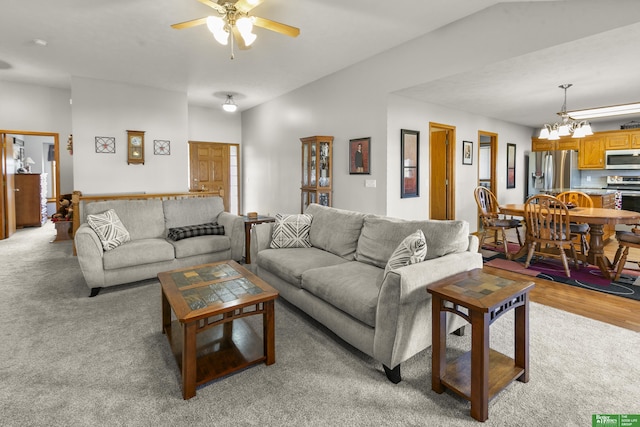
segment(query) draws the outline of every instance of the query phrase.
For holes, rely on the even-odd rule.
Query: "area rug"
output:
[[[595,266],[582,266],[576,271],[570,262],[571,278],[566,276],[562,263],[558,260],[546,258],[534,258],[528,268],[524,268],[525,257],[515,260],[507,260],[501,248],[484,246],[481,251],[485,265],[514,272],[592,290],[606,293],[636,300],[640,300],[640,271],[635,263],[628,262],[625,267],[635,266],[637,269],[625,268],[617,281],[612,281],[603,277],[602,272]],[[517,251],[518,247],[510,244],[509,251]]]

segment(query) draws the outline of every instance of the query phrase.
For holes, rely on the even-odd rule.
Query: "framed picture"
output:
[[[401,132],[401,193],[401,198],[419,197],[419,132],[402,129]]]
[[[465,165],[472,165],[473,163],[473,142],[471,141],[463,141],[462,160],[462,164]]]
[[[508,143],[507,146],[507,188],[516,188],[515,180],[516,150],[516,145]]]
[[[366,138],[352,139],[349,143],[349,160],[350,158],[349,171],[350,174],[370,174],[370,163],[371,159],[370,155],[371,141],[371,137]]]
[[[115,137],[99,137],[95,136],[95,153],[115,153]]]

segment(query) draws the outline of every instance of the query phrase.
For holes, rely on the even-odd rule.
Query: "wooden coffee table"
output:
[[[252,273],[233,261],[223,261],[209,264],[175,270],[158,274],[162,290],[162,331],[166,334],[182,375],[183,399],[188,399],[196,395],[196,387],[215,379],[264,361],[267,366],[275,363],[275,325],[274,302],[278,295],[277,291]],[[243,318],[260,314],[263,316],[262,338]],[[178,320],[172,321],[171,310]]]

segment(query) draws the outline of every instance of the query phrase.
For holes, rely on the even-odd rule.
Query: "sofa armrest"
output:
[[[469,237],[469,244],[468,251],[474,253],[479,251],[479,239],[476,235],[470,234]]]
[[[273,227],[274,223],[263,223],[257,224],[252,228],[251,233],[251,245],[250,249],[251,259],[253,263],[257,262],[257,257],[259,252],[266,249],[270,249],[272,235],[273,231]]]
[[[104,252],[102,244],[98,236],[94,231],[87,223],[83,223],[76,231],[74,237],[74,241],[77,253],[77,257],[85,280],[89,288],[100,287],[104,287],[104,275],[103,258]]]
[[[429,284],[460,272],[482,267],[482,255],[476,252],[465,251],[460,253],[454,253],[419,263],[406,266],[389,272],[381,285],[377,307],[374,346],[374,357],[392,368],[431,345],[431,296],[426,289]],[[467,323],[461,318],[452,314],[456,319],[451,318],[447,325],[450,332]]]
[[[224,226],[225,230],[225,235],[230,237],[231,243],[231,259],[237,261],[242,260],[245,237],[244,234],[244,222],[242,217],[225,212],[221,212],[217,219],[218,224]]]

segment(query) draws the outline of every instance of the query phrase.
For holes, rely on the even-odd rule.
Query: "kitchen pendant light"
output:
[[[237,109],[237,105],[234,101],[233,99],[233,95],[227,93],[227,97],[226,101],[222,104],[223,109],[228,112],[235,112]]]
[[[539,139],[557,140],[564,136],[568,136],[570,135],[574,138],[581,138],[593,134],[591,127],[588,121],[574,121],[567,112],[567,89],[573,85],[571,84],[563,84],[558,87],[564,90],[564,101],[561,112],[558,113],[562,118],[561,122],[557,122],[551,125],[546,123],[541,130],[539,135]]]

